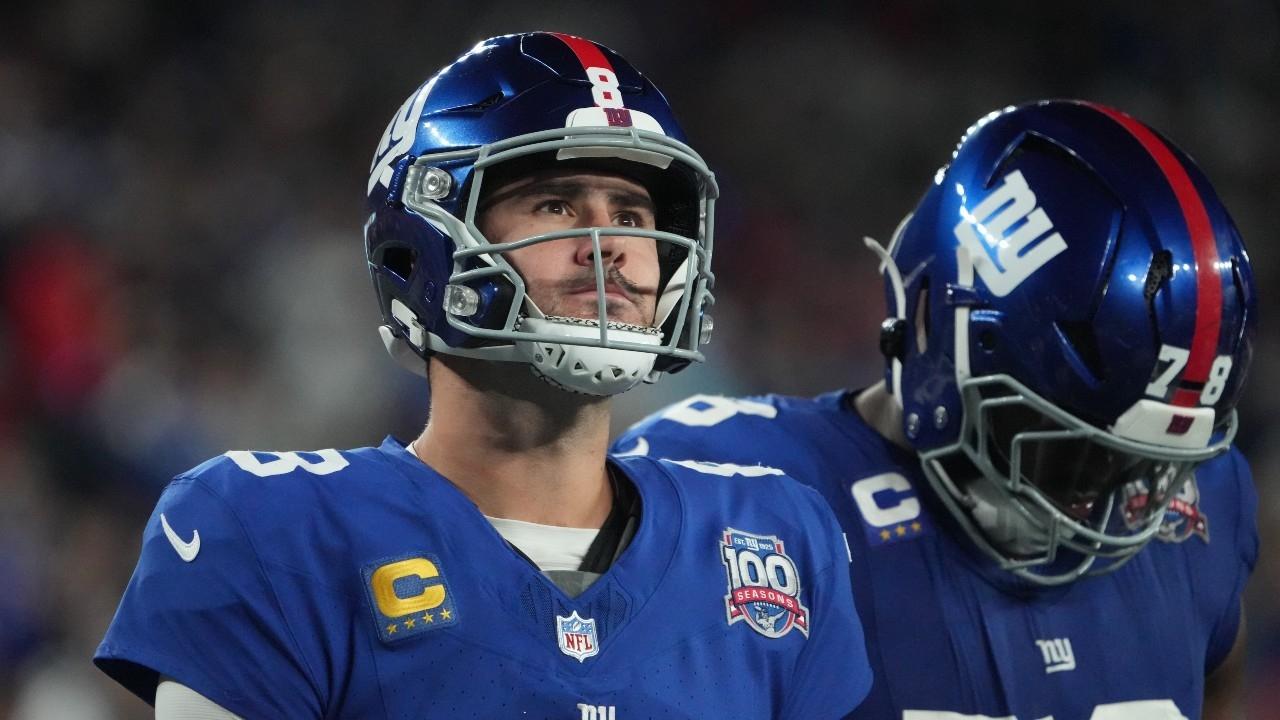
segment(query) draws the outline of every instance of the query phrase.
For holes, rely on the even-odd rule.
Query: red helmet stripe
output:
[[[550,33],[569,46],[576,56],[584,69],[595,67],[603,68],[613,71],[612,66],[596,44],[581,37],[559,33]]]
[[[1190,237],[1195,261],[1197,300],[1194,331],[1189,356],[1183,376],[1186,381],[1202,384],[1206,382],[1218,347],[1222,317],[1222,278],[1218,267],[1219,257],[1214,236],[1206,209],[1186,170],[1168,147],[1146,126],[1126,114],[1102,105],[1089,105],[1111,118],[1130,132],[1153,158],[1170,184],[1181,209]],[[1180,388],[1174,394],[1172,404],[1180,406],[1196,406],[1201,392]]]

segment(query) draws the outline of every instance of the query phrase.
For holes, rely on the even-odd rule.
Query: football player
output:
[[[1256,300],[1249,262],[1236,229],[1210,184],[1187,156],[1148,126],[1115,109],[1085,102],[1047,101],[994,111],[971,127],[886,250],[868,240],[881,259],[891,317],[881,326],[886,377],[874,386],[803,399],[775,396],[740,399],[698,396],[653,415],[620,439],[617,448],[653,456],[776,467],[818,489],[835,509],[852,548],[855,596],[876,678],[872,692],[853,717],[881,718],[1164,719],[1232,716],[1237,698],[1242,631],[1241,592],[1257,558],[1256,499],[1247,463],[1231,445],[1237,424],[1235,408],[1250,359]]]
[[[627,720],[643,717],[830,718],[854,709],[871,684],[859,622],[849,602],[849,558],[837,522],[817,492],[775,474],[738,484],[731,466],[607,458],[609,397],[698,360],[706,327],[716,181],[702,159],[688,146],[662,94],[623,58],[594,42],[562,34],[537,32],[484,40],[423,84],[398,110],[378,145],[367,184],[366,254],[383,316],[382,338],[394,358],[430,380],[430,420],[417,440],[349,451],[229,452],[179,476],[166,488],[144,533],[140,561],[95,660],[102,669],[155,707],[157,717],[346,718],[522,717]]]

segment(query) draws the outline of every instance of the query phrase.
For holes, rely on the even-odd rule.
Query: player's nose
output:
[[[601,233],[599,239],[600,260],[606,266],[611,265],[620,268],[626,264],[627,258],[627,243],[629,238],[625,236],[609,235]],[[579,240],[575,253],[575,263],[582,266],[593,266],[596,252],[592,237],[586,237]]]

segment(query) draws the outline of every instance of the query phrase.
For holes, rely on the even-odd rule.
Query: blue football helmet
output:
[[[1158,533],[1171,502],[1192,480],[1194,466],[1227,450],[1236,430],[1236,405],[1250,361],[1256,304],[1250,264],[1237,229],[1211,186],[1189,157],[1146,125],[1119,111],[1086,102],[1045,101],[995,111],[969,129],[912,214],[898,228],[887,253],[880,249],[892,315],[882,327],[881,346],[887,358],[886,380],[902,407],[905,436],[919,452],[927,477],[964,530],[1005,568],[1035,583],[1057,584],[1120,567]]]
[[[535,32],[491,38],[480,43],[429,79],[405,101],[390,122],[375,153],[367,185],[366,255],[383,317],[382,338],[392,356],[413,371],[424,375],[427,356],[438,353],[525,364],[557,387],[593,395],[611,395],[703,359],[700,348],[710,330],[712,232],[717,184],[705,162],[687,144],[668,103],[654,85],[615,52],[585,39],[556,33]],[[594,227],[551,233],[504,244],[490,243],[477,227],[477,214],[487,191],[486,176],[505,178],[555,167],[603,170],[628,176],[645,186],[655,203],[656,230]],[[577,237],[592,242],[599,313],[593,318],[547,316],[531,301],[522,278],[505,253],[532,244]],[[605,302],[606,261],[600,249],[601,235],[650,237],[658,244],[661,277],[652,327],[610,321]]]

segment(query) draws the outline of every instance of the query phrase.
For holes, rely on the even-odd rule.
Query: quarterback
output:
[[[141,558],[95,660],[104,671],[155,707],[158,718],[560,718],[607,720],[650,718],[835,718],[853,710],[872,684],[859,620],[850,602],[850,558],[836,519],[818,493],[774,471],[742,484],[730,476],[757,468],[607,456],[609,397],[698,361],[709,319],[715,178],[688,146],[665,99],[650,82],[614,52],[580,37],[538,32],[486,39],[425,82],[396,112],[377,148],[366,186],[365,251],[383,318],[382,339],[396,361],[430,380],[430,418],[422,434],[407,445],[389,437],[380,447],[306,452],[231,451],[179,476],[166,488],[143,534]]]
[[[853,590],[877,682],[854,718],[953,719],[1159,720],[1234,717],[1242,631],[1241,592],[1257,558],[1256,497],[1247,463],[1232,446],[1237,424],[1235,408],[1249,363],[1256,305],[1250,264],[1236,229],[1210,184],[1187,156],[1148,126],[1112,108],[1083,102],[1047,101],[995,111],[972,126],[886,249],[868,240],[880,259],[890,312],[880,334],[886,377],[869,388],[834,392],[811,399],[694,397],[645,419],[616,446],[641,455],[778,468],[818,489],[837,513],[852,549]]]

